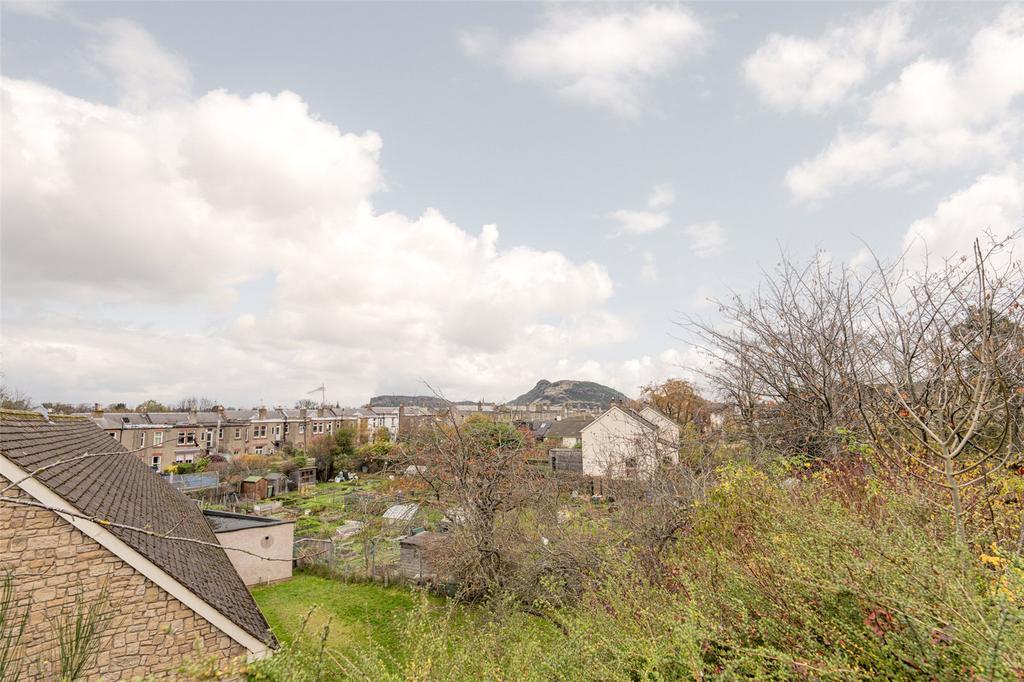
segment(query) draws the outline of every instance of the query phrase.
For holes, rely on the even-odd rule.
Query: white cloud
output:
[[[796,201],[813,202],[826,198],[840,188],[866,183],[893,186],[938,170],[976,166],[1020,157],[1024,115],[1019,105],[1024,84],[1024,8],[1010,4],[993,23],[979,30],[972,38],[965,57],[958,62],[923,57],[905,68],[897,79],[868,98],[868,117],[858,125],[842,129],[824,151],[790,169],[786,176],[786,185]]]
[[[686,347],[683,351],[676,348],[668,348],[656,354],[647,354],[621,361],[603,363],[591,361],[564,371],[572,371],[571,376],[606,384],[634,397],[638,396],[641,387],[654,382],[660,382],[670,378],[681,378],[694,382],[700,387],[702,381],[698,371],[707,366],[707,358],[694,347]]]
[[[664,212],[640,211],[621,209],[612,213],[611,217],[618,222],[622,232],[637,234],[647,234],[661,229],[670,223],[670,217]]]
[[[97,63],[108,70],[114,77],[119,95],[119,105],[131,110],[142,110],[157,105],[183,100],[188,96],[191,86],[191,75],[187,63],[183,58],[164,49],[145,29],[130,20],[114,19],[103,23],[95,27],[102,39],[93,46],[93,56]]]
[[[699,258],[709,258],[721,254],[726,244],[726,235],[722,227],[714,220],[690,225],[684,230],[690,241],[690,248],[692,253]]]
[[[643,255],[641,268],[639,274],[640,281],[645,284],[653,284],[657,282],[659,277],[659,270],[653,253],[647,250]]]
[[[11,11],[44,19],[54,19],[63,16],[66,3],[56,0],[7,0],[3,5],[4,10]]]
[[[716,294],[715,289],[705,284],[701,284],[693,288],[689,297],[689,308],[696,310],[705,310],[713,308]]]
[[[670,224],[671,218],[667,210],[675,201],[676,197],[674,189],[668,184],[660,184],[653,188],[647,200],[647,210],[637,210],[621,209],[614,212],[608,216],[619,223],[619,229],[617,233],[646,234],[660,230]]]
[[[1019,163],[1011,163],[1001,171],[982,175],[968,187],[951,195],[940,203],[933,214],[912,223],[903,240],[911,263],[921,263],[926,257],[934,266],[957,254],[969,253],[973,240],[990,234],[997,239],[1004,238],[1024,228],[1024,167]]]
[[[676,199],[676,194],[674,188],[668,183],[655,186],[648,198],[648,207],[652,210],[659,210],[667,208],[673,205]]]
[[[218,90],[192,99],[181,88],[168,98],[122,74],[123,106],[111,107],[80,99],[32,82],[0,79],[2,115],[4,363],[8,381],[45,399],[173,399],[184,393],[215,392],[223,401],[292,400],[314,383],[325,379],[339,401],[356,403],[385,388],[407,390],[426,379],[454,396],[513,397],[561,361],[573,365],[576,352],[595,344],[620,342],[630,336],[630,327],[604,307],[614,290],[606,268],[593,262],[575,262],[559,252],[500,245],[496,226],[469,233],[432,208],[415,218],[374,210],[373,195],[381,189],[380,137],[376,132],[348,133],[314,115],[298,95],[288,92],[241,96]],[[240,288],[253,281],[268,282],[268,292],[257,300],[240,295]]]
[[[743,73],[764,100],[773,107],[784,110],[822,111],[841,102],[879,67],[912,51],[916,47],[908,32],[911,20],[907,5],[893,4],[842,24],[830,26],[823,34],[815,38],[771,34],[759,48],[743,62]]]
[[[515,78],[539,83],[553,89],[568,99],[608,110],[623,117],[636,117],[643,111],[646,91],[650,83],[668,72],[702,49],[707,40],[707,31],[691,13],[678,6],[654,5],[620,5],[599,9],[577,5],[556,5],[546,9],[542,24],[530,33],[505,40],[499,39],[490,31],[466,32],[461,37],[463,48],[470,56],[496,61]]]

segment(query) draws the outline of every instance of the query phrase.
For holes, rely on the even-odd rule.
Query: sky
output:
[[[782,253],[857,265],[869,255],[954,256],[985,230],[1004,235],[1024,226],[1024,4],[715,3],[699,4],[364,3],[1,3],[0,8],[0,179],[0,357],[4,383],[42,401],[125,403],[204,396],[230,406],[289,405],[324,383],[329,401],[355,406],[380,393],[441,394],[452,399],[510,400],[544,378],[597,380],[633,396],[648,382],[690,375],[701,360],[680,321],[716,318],[715,300],[750,290]]]

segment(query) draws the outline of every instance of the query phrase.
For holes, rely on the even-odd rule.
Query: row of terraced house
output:
[[[105,412],[98,407],[87,416],[116,441],[135,454],[153,469],[159,471],[175,463],[192,462],[213,453],[229,457],[246,454],[271,454],[288,444],[303,450],[317,437],[334,433],[337,429],[348,427],[356,433],[358,442],[364,443],[385,428],[393,441],[420,421],[433,415],[421,406],[398,407],[352,408],[329,407],[306,409],[263,408],[243,410],[218,408],[206,411],[174,412]]]

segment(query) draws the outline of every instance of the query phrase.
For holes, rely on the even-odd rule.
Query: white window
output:
[[[151,469],[155,471],[160,471],[161,458],[160,456],[151,456]]]
[[[265,449],[261,446],[257,446],[255,449],[255,453],[258,455],[262,455]]]
[[[178,433],[178,444],[180,445],[191,444],[195,443],[195,432],[191,431],[188,432],[182,431]]]
[[[208,429],[205,433],[205,439],[207,443],[212,444],[213,440],[213,431]]]
[[[254,438],[259,438],[266,437],[267,433],[267,425],[258,425],[253,427],[254,429]]]
[[[280,426],[275,425],[272,429],[272,433],[275,437],[280,435]]]
[[[164,438],[164,432],[155,432],[153,441],[154,445],[162,445]]]
[[[137,447],[145,447],[145,432],[139,432],[136,439],[137,443]]]
[[[300,434],[304,434],[305,432],[305,425],[301,423],[298,427],[298,433]]]
[[[219,428],[217,437],[219,441],[220,440],[224,438],[224,430],[223,428]]]
[[[234,433],[234,439],[237,439],[236,440],[241,438],[241,428],[235,428]]]

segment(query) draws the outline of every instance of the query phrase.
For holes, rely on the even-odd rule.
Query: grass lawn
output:
[[[327,647],[346,653],[365,652],[372,641],[385,650],[389,658],[399,658],[398,651],[399,637],[405,614],[414,607],[417,597],[405,588],[390,588],[369,584],[350,584],[306,574],[296,574],[291,580],[274,585],[254,588],[253,594],[277,637],[286,642],[290,641],[300,627],[303,618],[312,606],[317,606],[307,625],[306,632],[318,637],[328,619],[332,618]]]

